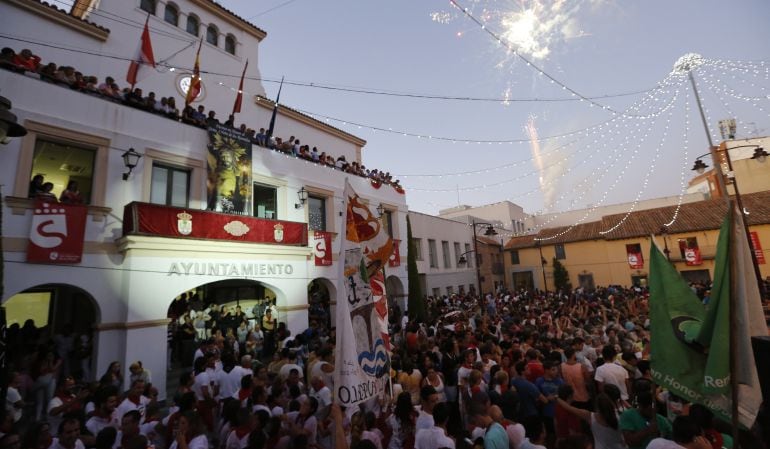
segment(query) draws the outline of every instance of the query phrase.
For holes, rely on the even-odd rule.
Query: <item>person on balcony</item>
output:
[[[67,187],[61,194],[59,200],[61,203],[68,204],[83,204],[83,199],[81,194],[78,189],[78,185],[77,181],[71,180],[67,183]]]

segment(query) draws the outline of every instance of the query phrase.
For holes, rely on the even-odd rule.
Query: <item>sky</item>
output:
[[[473,19],[447,0],[395,0],[388,2],[357,0],[316,1],[312,0],[220,0],[223,5],[268,32],[259,49],[259,65],[267,95],[275,99],[278,79],[401,94],[507,100],[511,101],[470,101],[369,94],[284,85],[280,102],[365,139],[363,164],[395,174],[406,188],[409,209],[430,213],[460,204],[481,205],[510,199],[530,213],[544,213],[678,195],[695,172],[690,171],[695,158],[708,151],[705,131],[685,76],[668,77],[679,57],[694,51],[707,60],[695,73],[714,138],[719,143],[718,119],[734,117],[738,122],[738,138],[770,135],[770,26],[770,3],[765,0],[631,0],[455,0]],[[535,98],[571,101],[516,101]],[[570,92],[596,100],[584,102]]]

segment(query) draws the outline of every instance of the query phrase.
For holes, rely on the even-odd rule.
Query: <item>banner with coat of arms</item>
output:
[[[313,249],[315,266],[328,266],[332,265],[332,233],[321,231],[314,231],[313,238]]]
[[[210,141],[207,147],[207,210],[229,213],[251,215],[252,203],[252,145],[250,139],[239,130],[221,125],[216,125],[208,129]]]
[[[68,264],[81,262],[83,251],[86,222],[88,210],[87,206],[56,203],[39,199],[35,201],[27,250],[27,261],[41,263],[63,263]]]
[[[393,242],[376,217],[346,181],[344,196],[346,207],[346,218],[343,224],[341,251],[341,278],[344,284],[344,299],[338,300],[336,308],[337,337],[336,341],[337,355],[335,361],[334,390],[335,401],[343,406],[352,406],[383,395],[390,368],[388,324],[388,311],[383,268],[388,262],[393,250]]]

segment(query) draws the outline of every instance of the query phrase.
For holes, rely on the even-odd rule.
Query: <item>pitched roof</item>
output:
[[[58,7],[51,3],[40,0],[13,0],[8,3],[10,3],[23,8],[44,14],[48,12],[53,14],[52,18],[58,16],[57,21],[65,20],[80,22],[104,33],[110,33],[110,30],[107,28],[74,15],[64,9]]]
[[[666,228],[669,233],[674,234],[719,229],[726,214],[727,208],[725,201],[719,198],[682,204],[677,214],[677,206],[669,206],[626,213],[603,216],[601,220],[575,225],[571,229],[567,226],[540,230],[536,235],[514,237],[506,243],[505,249],[533,248],[539,241],[543,245],[549,245],[591,240],[616,240],[647,236],[660,233],[662,227],[676,216],[674,223]],[[743,206],[748,212],[747,219],[748,225],[770,224],[770,190],[742,195]],[[616,226],[611,232],[601,233]]]
[[[193,2],[203,7],[207,7],[212,10],[228,15],[237,21],[244,25],[246,25],[250,32],[257,37],[260,41],[266,37],[267,33],[263,30],[252,23],[248,20],[242,17],[220,4],[214,0],[193,0]]]
[[[476,239],[479,243],[484,243],[482,244],[497,246],[499,247],[501,244],[500,242],[494,239],[484,236],[477,236]]]

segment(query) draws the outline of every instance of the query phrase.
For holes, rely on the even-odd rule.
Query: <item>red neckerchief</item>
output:
[[[250,433],[250,429],[246,426],[238,426],[240,427],[236,427],[234,431],[238,439],[242,439],[242,438]]]
[[[471,387],[471,394],[473,394],[478,393],[482,391],[480,385],[476,385],[476,386]]]
[[[250,397],[252,393],[252,389],[240,389],[238,393],[238,399],[241,401],[245,400],[249,397]]]
[[[126,398],[131,402],[138,406],[141,405],[141,399],[140,401],[141,395],[137,396],[129,395],[128,394]],[[134,400],[134,397],[136,397],[136,400]]]

